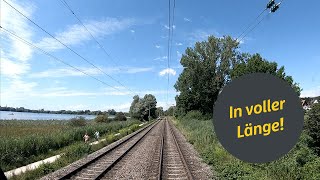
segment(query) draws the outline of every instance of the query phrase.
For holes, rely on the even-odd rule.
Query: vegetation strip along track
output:
[[[129,141],[148,128],[152,127],[158,123],[157,121],[153,123],[152,123],[141,129],[128,135],[125,137],[105,147],[89,155],[85,158],[79,160],[69,165],[50,174],[40,179],[66,179],[70,178],[75,174],[83,169],[84,169],[97,160],[108,154],[122,145]]]
[[[148,126],[141,131],[140,131],[124,141],[113,147],[104,153],[91,160],[79,167],[75,170],[60,178],[61,179],[66,179],[75,177],[76,179],[78,178],[83,179],[81,178],[88,177],[94,179],[101,179],[104,175],[107,172],[119,161],[123,158],[128,151],[129,151],[154,127],[158,122]],[[104,169],[101,169],[101,165],[103,165]],[[129,143],[129,147],[125,146]],[[118,154],[119,150],[122,153]],[[125,149],[122,152],[121,149]]]

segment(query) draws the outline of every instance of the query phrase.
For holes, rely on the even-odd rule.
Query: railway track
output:
[[[179,145],[172,128],[170,124],[167,120],[165,123],[163,141],[161,163],[160,162],[161,168],[159,168],[159,178],[157,179],[189,179],[189,180],[193,179],[193,177],[188,165]]]
[[[78,163],[73,163],[73,165],[69,165],[69,169],[61,171],[55,175],[47,176],[41,179],[146,179],[194,179],[189,166],[181,150],[170,123],[166,120],[161,120],[133,134],[128,138],[93,157],[87,158],[86,162]],[[139,163],[139,159],[134,158],[133,154],[141,154],[141,150],[148,145],[150,141],[154,143],[144,156],[149,157],[149,162],[144,166],[149,168],[145,172],[131,171],[136,173],[136,175],[129,174],[123,175],[121,168],[124,166],[129,166],[131,170],[135,168],[134,160]]]

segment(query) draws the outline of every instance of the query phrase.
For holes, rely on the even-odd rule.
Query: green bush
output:
[[[185,118],[191,120],[199,120],[204,119],[202,113],[199,111],[193,110],[195,111],[191,111],[187,113],[184,117]]]
[[[320,103],[317,103],[312,106],[310,111],[306,114],[308,114],[308,117],[305,122],[305,127],[306,131],[308,134],[312,139],[313,140],[311,145],[314,150],[320,155]]]
[[[126,121],[127,119],[124,113],[122,112],[118,112],[115,117],[114,120],[119,121]]]
[[[86,121],[84,117],[80,116],[78,117],[76,117],[69,120],[69,125],[72,126],[85,126],[86,125]]]
[[[98,115],[94,120],[95,122],[100,123],[105,123],[109,122],[108,117],[107,115]]]

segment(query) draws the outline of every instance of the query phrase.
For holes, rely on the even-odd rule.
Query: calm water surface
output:
[[[38,113],[20,112],[2,111],[0,111],[0,120],[10,120],[14,119],[21,120],[53,120],[51,119],[58,120],[68,120],[75,117],[80,116],[82,116],[86,118],[87,119],[93,119],[97,116],[95,115],[83,115],[65,114],[56,114]],[[113,117],[108,116],[111,118]]]

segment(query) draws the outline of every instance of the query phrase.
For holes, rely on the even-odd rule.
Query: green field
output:
[[[213,124],[209,117],[204,117],[201,113],[194,111],[190,111],[187,115],[174,120],[177,127],[181,130],[188,140],[200,154],[206,163],[212,166],[216,173],[219,179],[263,179],[267,180],[280,179],[303,179],[307,180],[314,179],[320,179],[320,157],[316,155],[315,151],[309,147],[310,142],[310,138],[304,130],[296,146],[289,153],[282,158],[276,161],[268,163],[260,164],[246,163],[235,158],[224,149],[218,141],[213,129]]]
[[[64,152],[72,152],[79,153],[76,157],[83,155],[82,150],[88,149],[84,152],[88,153],[100,148],[107,143],[112,142],[118,138],[123,136],[139,128],[140,121],[136,120],[122,121],[117,121],[106,123],[96,123],[93,121],[86,121],[86,126],[77,126],[71,125],[69,121],[59,121],[19,120],[0,120],[0,167],[5,171],[20,167],[39,160]],[[102,138],[107,138],[107,140],[104,144],[88,148],[83,142],[83,135],[87,132],[93,141],[93,135],[95,131],[99,131]],[[113,134],[120,132],[122,136],[114,137]],[[81,150],[74,150],[78,148],[83,149]]]

